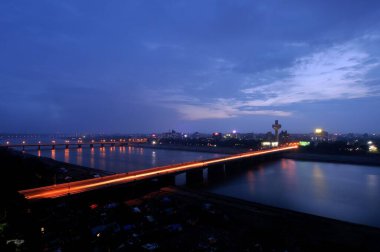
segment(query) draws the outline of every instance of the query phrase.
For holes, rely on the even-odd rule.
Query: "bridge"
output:
[[[129,144],[124,140],[125,141],[107,141],[103,140],[101,141],[97,141],[93,140],[88,142],[84,142],[81,140],[76,141],[72,142],[67,140],[63,143],[58,143],[55,141],[50,142],[52,143],[44,143],[40,142],[34,143],[27,143],[24,141],[21,143],[16,144],[12,144],[8,142],[5,144],[1,144],[0,147],[11,148],[22,148],[23,151],[27,147],[37,147],[39,151],[42,147],[49,147],[54,150],[57,146],[64,146],[67,150],[71,146],[76,146],[74,147],[80,148],[83,146],[90,146],[88,147],[92,148],[95,146],[105,147],[106,146],[113,146],[117,145],[122,146]]]
[[[66,196],[72,194],[77,194],[109,187],[150,179],[164,177],[174,179],[174,176],[181,173],[186,172],[186,180],[191,179],[203,179],[203,169],[208,168],[209,176],[211,171],[220,172],[220,169],[214,168],[218,165],[222,165],[225,168],[224,164],[228,162],[240,160],[260,156],[264,156],[276,153],[293,150],[298,148],[298,145],[282,147],[273,149],[247,152],[230,156],[200,161],[196,161],[172,165],[147,169],[144,170],[112,175],[98,178],[94,178],[85,180],[66,183],[19,191],[27,200],[36,200],[56,198]]]

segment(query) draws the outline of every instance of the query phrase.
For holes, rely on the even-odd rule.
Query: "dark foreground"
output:
[[[185,188],[166,187],[156,181],[152,181],[122,188],[106,190],[52,200],[36,202],[28,202],[15,192],[20,185],[15,186],[14,191],[9,191],[0,212],[0,251],[380,251],[380,229],[357,225],[266,206]],[[51,175],[55,168],[62,171],[62,164],[49,161],[22,156],[13,157],[7,164],[16,169],[26,168],[29,163],[35,168],[28,171],[32,176],[37,170],[39,175],[31,177],[41,179],[32,182],[36,184],[48,182],[43,179],[45,170]],[[96,170],[87,170],[74,166],[72,172],[68,164],[64,175],[69,176],[91,177]],[[14,178],[25,176],[19,172],[13,171]],[[13,166],[16,159],[25,166]],[[7,176],[7,168],[3,175]]]
[[[75,197],[24,205],[26,212],[20,215],[14,226],[23,233],[18,239],[25,242],[19,246],[19,250],[44,251],[380,251],[380,229],[367,227],[265,206],[210,194],[172,187],[164,187],[159,190],[136,197],[129,197],[136,192],[114,195],[105,200],[104,194],[99,200],[93,195],[81,198]],[[17,246],[13,243],[0,249],[2,251],[13,251]]]

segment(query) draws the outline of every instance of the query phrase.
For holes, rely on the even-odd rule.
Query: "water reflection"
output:
[[[65,162],[69,163],[70,161],[70,151],[67,147],[64,151],[64,162]]]
[[[77,158],[76,163],[81,166],[83,165],[82,150],[82,148],[77,148]]]
[[[377,213],[380,208],[380,169],[376,167],[342,164],[311,162],[287,160],[280,160],[277,162],[267,163],[247,168],[243,174],[224,180],[222,184],[218,183],[209,183],[207,190],[215,193],[243,199],[246,200],[274,206],[351,222],[373,226],[380,227],[380,215]]]
[[[90,166],[93,167],[95,166],[95,154],[94,156],[95,152],[95,151],[93,147],[92,146],[90,153],[91,153],[90,158]]]
[[[125,154],[126,152],[126,147],[124,146],[120,146],[119,148],[119,152]]]
[[[326,187],[327,187],[325,179],[324,172],[319,165],[320,164],[314,164],[312,167],[312,175],[314,187],[313,186],[316,199],[322,199],[327,197],[327,193],[328,191]]]
[[[379,190],[380,191],[379,185],[380,175],[370,174],[368,176],[367,174],[367,179],[366,183],[368,191],[372,198],[373,196],[374,198],[380,196],[377,194]]]
[[[52,149],[51,152],[51,157],[52,159],[56,159],[56,153],[55,149]]]
[[[152,160],[151,158],[152,162],[153,163],[151,163],[153,167],[156,166],[156,152],[154,151],[152,151]]]
[[[146,149],[133,147],[117,146],[111,147],[82,148],[62,149],[56,149],[54,158],[58,160],[79,165],[120,173],[148,168],[158,166],[162,166],[171,164],[203,159],[209,159],[224,156],[224,155],[205,153],[167,150]],[[53,157],[50,150],[41,150],[38,154],[37,150],[32,150],[28,153],[49,157]]]
[[[247,173],[247,180],[249,184],[249,191],[252,193],[254,193],[255,189],[255,174],[253,170],[249,170]]]
[[[296,163],[294,160],[286,159],[281,159],[280,164],[281,162],[281,168],[283,172],[285,181],[288,187],[291,189],[295,188],[297,185]]]

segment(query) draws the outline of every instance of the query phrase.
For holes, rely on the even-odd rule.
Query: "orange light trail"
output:
[[[296,146],[289,146],[269,150],[249,152],[240,154],[232,155],[227,157],[205,160],[160,167],[153,168],[121,174],[117,174],[99,178],[96,178],[73,182],[66,183],[19,191],[22,194],[29,200],[43,199],[60,197],[71,194],[75,194],[120,184],[132,182],[169,174],[182,172],[188,170],[199,168],[228,161],[257,156],[299,148]]]

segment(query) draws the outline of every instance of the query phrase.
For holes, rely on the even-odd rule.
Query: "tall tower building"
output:
[[[275,134],[275,141],[278,142],[279,142],[279,136],[278,132],[281,127],[281,124],[278,123],[278,120],[275,120],[275,124],[272,125],[273,130],[274,128]]]

